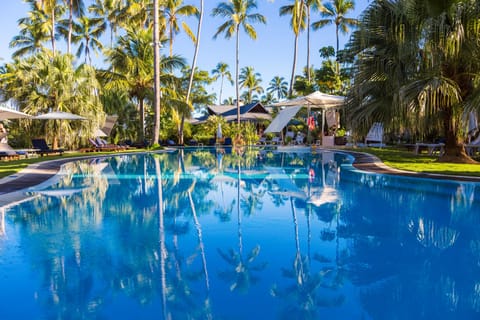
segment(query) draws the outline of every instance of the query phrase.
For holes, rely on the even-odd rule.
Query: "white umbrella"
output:
[[[55,111],[44,114],[43,114],[33,117],[34,119],[45,120],[87,120],[87,118],[74,114],[68,112],[58,111]]]
[[[273,104],[272,106],[307,106],[308,110],[308,115],[310,112],[310,108],[318,108],[322,109],[322,127],[321,133],[323,142],[323,130],[325,122],[325,110],[328,109],[342,106],[345,101],[345,97],[341,96],[331,95],[323,93],[319,91],[314,92],[305,96]]]
[[[298,106],[300,105],[320,108],[323,109],[338,107],[343,105],[345,101],[345,97],[341,96],[331,95],[323,93],[319,91],[316,91],[312,93],[305,96],[300,97],[293,99],[280,102],[274,104],[271,106]]]
[[[67,112],[59,111],[53,111],[51,112],[50,112],[33,117],[33,119],[42,120],[61,120],[73,120],[86,120],[88,119],[79,115]],[[58,146],[57,143],[60,141],[56,140],[60,137],[56,136],[55,135],[53,142],[53,148],[57,150]]]
[[[31,116],[25,113],[6,107],[0,106],[0,120],[14,119],[25,118],[31,118]]]

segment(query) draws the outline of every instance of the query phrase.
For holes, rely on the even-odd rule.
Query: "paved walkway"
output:
[[[47,161],[31,165],[17,174],[0,179],[0,207],[16,202],[20,201],[26,198],[26,189],[41,184],[54,176],[60,169],[62,165],[68,162],[91,157],[93,156],[87,156],[83,157],[78,157]],[[333,150],[347,153],[352,155],[356,158],[352,166],[360,170],[385,174],[399,175],[422,178],[463,181],[480,182],[480,177],[456,176],[449,176],[437,174],[432,174],[412,172],[393,169],[387,166],[378,158],[372,155],[365,153],[351,151],[337,150]]]

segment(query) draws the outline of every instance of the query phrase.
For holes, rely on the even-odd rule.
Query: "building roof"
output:
[[[241,121],[271,120],[271,117],[267,109],[259,102],[253,102],[248,104],[240,106],[240,115]],[[208,117],[212,115],[216,115],[224,117],[228,121],[236,121],[237,117],[237,109],[235,105],[214,105],[207,107],[208,115],[189,121],[193,124],[198,124],[206,121]]]

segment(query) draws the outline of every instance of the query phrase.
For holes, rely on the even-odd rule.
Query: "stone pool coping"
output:
[[[28,188],[40,185],[56,175],[60,170],[63,164],[68,162],[91,158],[108,157],[113,155],[91,155],[46,161],[30,165],[18,173],[0,179],[0,208],[29,199]],[[460,176],[456,176],[406,171],[395,169],[387,166],[377,157],[367,153],[334,149],[323,149],[345,153],[351,155],[355,158],[353,165],[356,169],[369,172],[373,172],[382,174],[399,175],[412,177],[459,181],[472,182],[480,182],[480,177]],[[117,153],[115,155],[133,154],[131,153]]]

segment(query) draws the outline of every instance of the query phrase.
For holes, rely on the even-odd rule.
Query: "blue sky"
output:
[[[262,86],[266,89],[271,79],[278,75],[289,81],[293,62],[293,51],[294,37],[289,25],[289,16],[280,17],[278,13],[281,6],[292,3],[290,0],[257,0],[258,7],[257,11],[267,17],[267,25],[258,24],[254,26],[257,32],[257,41],[252,40],[242,32],[240,39],[240,67],[249,66],[254,67],[255,71],[261,74]],[[235,66],[235,42],[234,38],[227,40],[222,35],[214,40],[213,36],[217,28],[225,21],[218,17],[212,17],[210,14],[212,10],[220,1],[214,0],[205,0],[205,13],[200,45],[200,50],[197,65],[200,69],[210,71],[221,61],[228,63],[233,77]],[[13,50],[8,47],[13,36],[18,34],[17,20],[26,16],[29,8],[22,0],[9,0],[2,3],[2,10],[0,14],[2,29],[0,33],[0,56],[4,62],[10,61]],[[316,67],[320,67],[321,61],[317,51],[324,46],[335,46],[335,28],[330,26],[311,33],[311,63]],[[188,63],[192,62],[194,48],[192,42],[180,33],[174,41],[174,51],[187,59]],[[306,33],[300,36],[296,74],[300,74],[306,63]],[[369,4],[368,0],[357,0],[355,10],[348,17],[358,17]],[[234,87],[226,84],[221,99],[234,95]],[[208,90],[218,94],[220,83],[209,86]],[[340,40],[341,49],[349,37],[341,35]],[[186,4],[199,5],[199,1],[193,0],[184,0]],[[312,21],[320,20],[319,13],[312,13]],[[196,23],[192,20],[188,20],[190,27],[196,31]],[[103,61],[99,57],[94,64],[100,65]],[[163,53],[168,55],[168,47],[165,47]],[[104,44],[110,43],[106,39]]]

